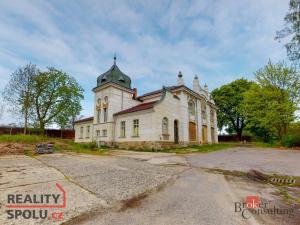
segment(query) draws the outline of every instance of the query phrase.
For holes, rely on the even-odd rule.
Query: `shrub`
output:
[[[283,145],[290,148],[293,147],[300,147],[300,136],[292,135],[288,135],[284,137],[283,140]]]

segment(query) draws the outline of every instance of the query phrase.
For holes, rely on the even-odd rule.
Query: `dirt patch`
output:
[[[14,143],[0,143],[0,155],[15,154],[24,154],[25,152],[25,150],[32,149],[33,149],[33,146],[28,144]]]
[[[122,206],[119,211],[120,213],[120,211],[124,211],[128,208],[135,208],[141,205],[141,200],[147,197],[149,195],[145,193],[146,194],[143,194],[141,195],[124,202]]]
[[[268,175],[262,173],[262,172],[255,170],[249,170],[246,175],[247,175],[248,178],[253,180],[256,181],[261,181],[265,182],[268,181],[269,177]]]

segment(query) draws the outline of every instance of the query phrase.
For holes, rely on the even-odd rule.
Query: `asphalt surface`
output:
[[[252,148],[238,147],[221,151],[212,152],[208,154],[190,154],[186,156],[191,165],[198,167],[209,168],[215,168],[227,170],[233,170],[246,172],[252,169],[255,169],[268,174],[273,174],[296,176],[300,176],[300,150],[287,150],[285,149],[279,150],[260,148]]]
[[[8,156],[0,157],[0,224],[24,224],[24,220],[6,220],[5,206],[8,194],[17,193],[54,193],[58,191],[54,184],[59,183],[65,190],[67,194],[67,207],[61,210],[64,219],[56,221],[50,220],[26,220],[26,224],[129,224],[163,225],[174,224],[237,224],[300,224],[299,205],[295,204],[288,205],[281,196],[279,187],[268,184],[256,182],[244,177],[229,175],[221,170],[246,171],[250,169],[256,169],[269,174],[300,175],[299,160],[300,152],[281,150],[245,148],[234,148],[226,150],[204,154],[191,154],[181,155],[162,153],[150,153],[123,151],[112,151],[110,156],[98,156],[78,154],[61,154],[45,155],[32,158],[25,156]],[[276,207],[282,209],[289,209],[293,214],[293,218],[288,215],[267,215],[247,214],[248,219],[243,218],[240,212],[235,212],[235,202],[245,202],[246,196],[259,196],[261,201],[267,203],[269,208]],[[291,188],[294,197],[300,197],[299,188]]]

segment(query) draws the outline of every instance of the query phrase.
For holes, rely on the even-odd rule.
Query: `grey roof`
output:
[[[97,79],[97,87],[101,86],[108,83],[114,83],[126,88],[131,89],[131,81],[130,77],[125,74],[120,70],[116,64],[115,60],[114,63],[110,69],[106,72],[100,75]]]

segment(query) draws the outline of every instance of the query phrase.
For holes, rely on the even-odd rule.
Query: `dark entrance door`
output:
[[[178,128],[178,121],[176,120],[174,120],[174,140],[175,144],[178,144],[179,143]]]

